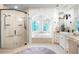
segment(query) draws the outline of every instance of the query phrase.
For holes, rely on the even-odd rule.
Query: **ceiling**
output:
[[[74,5],[70,4],[72,5],[69,4],[65,5],[67,4],[5,4],[3,5],[9,8],[14,9],[15,9],[16,5],[17,7],[17,9],[22,10],[24,10],[28,8],[56,8],[56,7],[61,9],[62,8],[69,8]]]
[[[54,4],[4,4],[4,6],[11,8],[15,8],[15,6],[19,7],[17,8],[23,10],[29,8],[48,8],[52,7],[52,8],[57,6]]]

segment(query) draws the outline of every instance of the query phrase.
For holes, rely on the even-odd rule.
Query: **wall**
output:
[[[50,26],[51,26],[50,32],[49,35],[46,36],[46,34],[44,35],[43,34],[40,34],[41,36],[39,36],[39,34],[38,33],[34,33],[32,34],[32,30],[31,30],[31,33],[32,35],[38,35],[36,36],[37,37],[36,40],[33,38],[34,41],[33,42],[39,42],[39,38],[37,36],[39,36],[40,37],[40,41],[41,41],[40,44],[41,42],[44,43],[42,42],[42,39],[43,41],[48,41],[50,43],[48,40],[50,40],[52,42],[54,41],[54,32],[56,30],[56,27],[58,27],[58,22],[60,21],[58,20],[58,13],[57,13],[58,11],[57,9],[54,9],[54,8],[29,8],[29,17],[32,22],[32,17],[37,16],[37,15],[43,15],[49,17],[52,23],[51,24]],[[42,36],[44,36],[42,37]],[[46,39],[45,39],[46,38]],[[44,40],[43,39],[44,39]],[[53,40],[52,39],[53,39]]]
[[[6,7],[2,4],[0,4],[0,9],[7,9],[9,7]]]
[[[32,17],[39,15],[43,15],[47,16],[51,19],[52,23],[51,26],[51,28],[50,32],[51,30],[51,35],[49,35],[53,37],[51,38],[54,39],[54,32],[58,29],[59,31],[59,26],[61,23],[61,21],[59,19],[59,12],[64,12],[64,14],[71,14],[71,16],[68,20],[62,19],[66,21],[62,21],[67,23],[67,27],[68,25],[71,32],[73,28],[74,30],[74,26],[75,14],[75,10],[74,9],[76,8],[72,7],[73,8],[67,7],[69,8],[59,8],[61,9],[53,8],[29,8],[29,17],[31,21],[32,19]],[[43,38],[41,36],[39,37]],[[32,35],[34,35],[33,33]],[[39,34],[41,35],[43,34]],[[73,23],[70,23],[71,22]],[[43,37],[44,37],[44,36],[43,35]],[[46,35],[46,37],[47,37],[47,36]],[[48,37],[48,39],[49,39],[49,38]],[[53,41],[53,40],[52,40],[52,41]]]
[[[4,6],[4,5],[0,4],[0,9],[6,8]]]
[[[1,19],[0,21],[0,49],[1,47]],[[0,9],[6,9],[8,7],[3,6],[5,5],[0,4]],[[0,20],[1,18],[1,10],[0,12]]]

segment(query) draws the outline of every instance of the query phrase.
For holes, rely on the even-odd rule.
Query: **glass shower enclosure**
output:
[[[15,48],[23,46],[27,44],[27,13],[23,12],[19,10],[11,9],[12,10],[8,9],[10,10],[7,9],[3,9],[5,10],[0,10],[1,14],[0,12],[1,19],[0,23],[1,21],[1,41],[0,39],[1,45],[0,43],[1,46],[0,47],[3,48]]]

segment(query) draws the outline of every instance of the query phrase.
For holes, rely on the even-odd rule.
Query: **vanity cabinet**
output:
[[[64,49],[66,49],[66,37],[64,35],[60,35],[59,38],[59,45]]]
[[[54,33],[54,43],[59,44],[59,33]]]
[[[77,54],[78,52],[78,46],[76,45],[78,45],[76,41],[75,42],[73,38],[69,38],[71,39],[68,39],[68,47],[67,52],[70,54]]]
[[[61,33],[59,39],[59,44],[67,53],[72,54],[77,54],[78,52],[78,42],[77,44],[78,40],[75,40],[79,38],[72,37],[72,34],[68,33],[70,34],[65,33]]]

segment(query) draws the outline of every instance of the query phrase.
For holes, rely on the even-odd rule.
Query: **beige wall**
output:
[[[2,4],[0,4],[0,9],[7,9],[9,7],[6,7]]]
[[[0,9],[3,9],[4,7],[1,3],[0,5]]]

